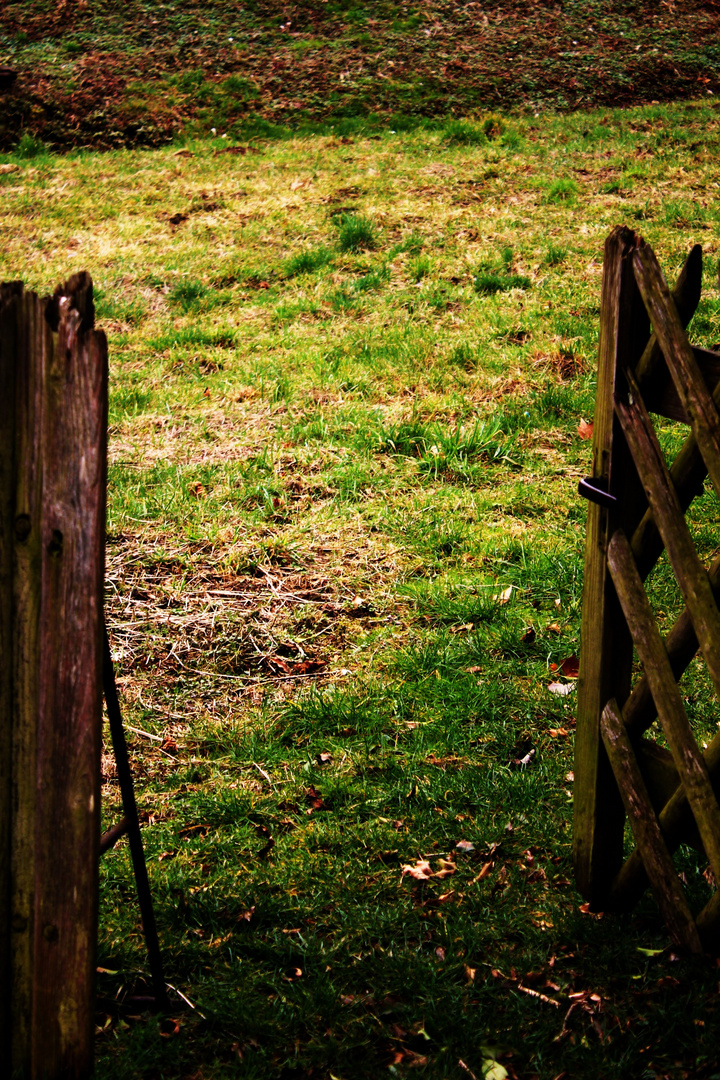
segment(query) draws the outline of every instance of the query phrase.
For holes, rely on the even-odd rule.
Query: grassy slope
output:
[[[706,346],[720,339],[717,285],[719,122],[714,104],[692,104],[509,122],[489,134],[468,123],[381,137],[288,139],[229,154],[227,139],[191,142],[186,150],[5,158],[1,170],[0,274],[46,290],[75,267],[91,267],[98,291],[98,320],[110,334],[112,400],[107,608],[128,721],[164,741],[132,736],[151,877],[170,981],[197,1005],[161,1022],[116,1005],[146,967],[123,844],[103,859],[99,1068],[102,1077],[364,1077],[394,1075],[480,1076],[493,1048],[513,1077],[593,1077],[602,1076],[713,1076],[718,1028],[717,972],[711,963],[676,959],[649,899],[631,917],[596,919],[580,910],[569,865],[573,700],[548,693],[553,669],[578,651],[583,510],[574,491],[590,457],[577,425],[592,412],[602,242],[618,220],[638,226],[673,277],[693,240],[707,252],[705,291],[692,336]],[[692,669],[684,693],[700,733],[717,726],[702,671]],[[717,548],[717,506],[708,496],[693,518],[703,556]],[[656,603],[666,624],[679,603],[662,571],[655,578]],[[692,854],[683,854],[695,904],[707,888]],[[108,822],[118,814],[111,759],[107,759],[104,794]],[[423,857],[436,875],[423,885],[401,871]]]
[[[422,117],[460,115],[497,108],[574,108],[667,100],[720,91],[719,10],[716,0],[681,0],[671,5],[625,0],[572,0],[518,4],[503,0],[487,7],[428,0],[416,4],[314,0],[289,5],[275,0],[169,0],[163,4],[154,0],[7,0],[0,11],[0,63],[15,66],[21,75],[0,113],[0,145],[14,145],[23,133],[60,145],[162,144],[183,132],[208,133],[211,127],[237,133],[267,132],[269,124],[311,128],[320,122],[345,132],[368,124],[412,124]]]

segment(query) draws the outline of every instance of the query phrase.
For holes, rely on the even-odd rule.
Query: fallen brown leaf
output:
[[[407,864],[402,867],[402,876],[409,876],[416,880],[423,881],[428,880],[434,876],[429,862],[424,859],[419,859],[415,865]]]
[[[562,671],[566,678],[577,678],[579,674],[579,658],[574,654],[561,661],[560,670]]]
[[[524,768],[531,764],[536,754],[536,749],[532,746],[522,757],[514,758],[508,762],[510,768]]]
[[[320,793],[311,785],[308,790],[305,797],[305,801],[309,804],[309,809],[305,812],[309,814],[316,810],[323,810],[327,808]]]
[[[179,1034],[180,1030],[180,1022],[177,1020],[169,1017],[165,1017],[160,1021],[159,1030],[161,1037],[166,1038],[170,1038]]]
[[[581,419],[578,425],[577,431],[581,439],[588,440],[593,437],[593,422],[589,422],[583,419]]]
[[[603,916],[603,912],[591,912],[589,901],[579,905],[578,910],[582,913],[588,915],[596,920],[600,920]],[[572,993],[569,997],[573,997]],[[574,996],[580,996],[579,994]]]
[[[549,684],[547,688],[548,692],[557,696],[567,696],[576,688],[572,685],[567,683],[566,684],[555,682]]]
[[[488,860],[481,868],[481,869],[471,883],[472,884],[485,879],[489,875],[493,868],[494,864],[494,860]]]

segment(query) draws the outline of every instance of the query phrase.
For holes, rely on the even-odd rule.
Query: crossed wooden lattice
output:
[[[702,753],[694,737],[677,683],[699,649],[716,692],[720,696],[720,557],[707,571],[700,560],[684,516],[707,476],[720,497],[720,354],[690,346],[685,330],[700,300],[702,263],[700,247],[693,249],[671,294],[652,249],[630,229],[616,228],[605,243],[597,394],[593,441],[593,475],[579,486],[589,500],[575,766],[574,851],[577,886],[596,909],[628,909],[651,886],[674,941],[695,952],[720,946],[720,899],[717,891],[701,913],[693,918],[671,855],[684,842],[703,849],[717,883],[720,874],[720,733]],[[661,635],[643,583],[665,549],[686,607],[665,640]],[[679,454],[668,467],[649,413],[685,422],[691,430]],[[637,846],[623,863],[625,815]],[[657,719],[669,750],[644,736]],[[644,672],[632,685],[633,646]]]

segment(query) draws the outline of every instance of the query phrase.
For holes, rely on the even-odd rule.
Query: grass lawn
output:
[[[591,460],[582,422],[592,420],[603,241],[614,225],[627,222],[653,245],[670,280],[698,241],[706,256],[703,299],[690,329],[694,343],[719,342],[720,112],[711,100],[515,119],[493,115],[404,132],[234,142],[220,137],[152,151],[0,156],[0,276],[44,291],[83,267],[96,282],[97,322],[109,334],[111,371],[107,613],[130,741],[158,921],[175,1012],[161,1019],[122,1005],[123,996],[143,985],[147,969],[126,842],[102,858],[97,1073],[104,1080],[420,1076],[439,1078],[717,1077],[720,1003],[715,962],[674,954],[651,897],[629,917],[591,915],[574,890],[570,858],[574,693],[551,694],[578,657],[585,508],[575,491]],[[718,726],[704,672],[696,663],[683,681],[687,707],[702,737]],[[718,508],[709,494],[695,504],[690,520],[704,558],[718,551]],[[670,622],[680,603],[661,564],[651,582],[660,620]],[[694,854],[679,854],[696,905],[710,889]],[[118,817],[118,792],[110,753],[103,758],[107,824]],[[662,439],[672,448],[680,432],[667,422]]]

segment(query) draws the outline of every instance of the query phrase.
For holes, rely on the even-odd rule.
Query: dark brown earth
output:
[[[720,93],[720,2],[613,0],[461,3],[433,0],[405,4],[373,0],[306,0],[294,4],[271,0],[121,0],[8,0],[0,11],[0,65],[18,72],[13,89],[0,92],[0,147],[11,148],[24,135],[58,146],[154,145],[214,128],[234,134],[271,134],[276,127],[316,130],[319,124],[352,130],[361,125],[412,125],[423,119],[473,115],[491,110],[560,109],[618,106]]]

